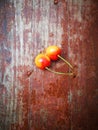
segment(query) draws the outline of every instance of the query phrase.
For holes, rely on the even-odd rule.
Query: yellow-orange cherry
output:
[[[61,56],[60,57],[61,51],[61,50],[58,46],[54,45],[47,47],[46,50],[46,55],[52,60],[57,60],[59,58],[65,62],[72,70],[73,68],[73,66],[66,60]]]
[[[38,54],[35,59],[35,63],[37,67],[41,69],[45,69],[45,68],[50,66],[51,62],[50,58],[44,54]]]
[[[57,46],[53,45],[46,48],[46,55],[52,60],[57,60],[58,59],[58,55],[62,54],[61,53],[61,49]]]

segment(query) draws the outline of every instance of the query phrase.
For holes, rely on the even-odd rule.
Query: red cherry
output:
[[[50,66],[50,58],[47,56],[43,54],[40,54],[36,56],[35,61],[36,66],[41,69],[46,69],[44,68]]]
[[[58,59],[58,55],[62,54],[61,53],[61,49],[57,46],[53,45],[54,46],[49,46],[46,50],[46,55],[52,60],[57,60]]]

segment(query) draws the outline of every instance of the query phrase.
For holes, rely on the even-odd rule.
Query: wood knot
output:
[[[54,4],[58,4],[58,0],[54,0]]]

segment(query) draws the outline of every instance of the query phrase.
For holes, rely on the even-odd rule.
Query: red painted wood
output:
[[[44,0],[23,0],[19,1],[15,0],[1,0],[0,5],[0,130],[98,130],[97,120],[98,108],[97,110],[98,102],[97,103],[98,95],[98,82],[97,84],[98,76],[98,69],[97,71],[98,64],[97,60],[98,56],[98,47],[97,43],[98,39],[98,4],[97,0],[58,0],[56,5],[54,1]],[[43,51],[47,47],[54,44],[61,47],[62,51],[61,55],[69,61],[74,66],[74,70],[76,75],[75,77],[56,75],[45,70],[44,71],[39,69],[35,66],[34,61],[36,55]],[[52,62],[51,69],[58,71],[64,72],[69,71],[68,66],[64,64],[64,62],[60,60],[56,62]]]

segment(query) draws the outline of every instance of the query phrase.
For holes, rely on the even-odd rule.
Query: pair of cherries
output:
[[[58,74],[72,75],[74,73],[69,73],[57,72],[52,70],[48,68],[51,64],[51,60],[54,61],[58,60],[58,58],[62,59],[72,70],[73,68],[73,66],[66,60],[62,57],[60,56],[61,52],[61,50],[58,46],[54,45],[52,46],[50,46],[46,48],[45,53],[38,54],[35,59],[35,63],[38,68],[43,69],[47,69],[47,70],[57,74]]]

